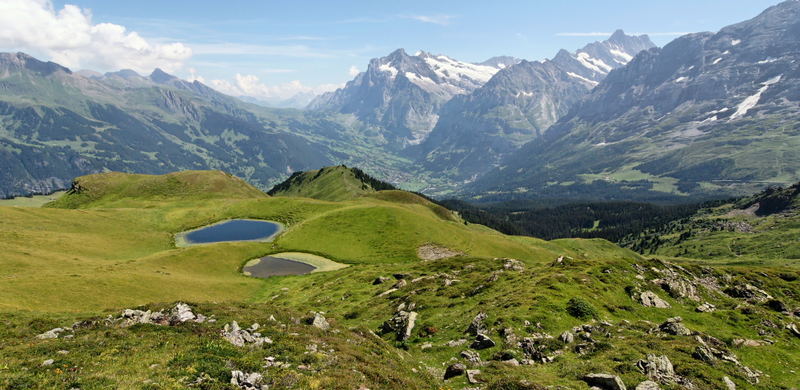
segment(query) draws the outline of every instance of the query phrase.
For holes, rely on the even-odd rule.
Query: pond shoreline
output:
[[[177,248],[182,248],[200,245],[209,245],[230,242],[270,242],[286,230],[285,226],[281,223],[276,221],[256,219],[254,218],[229,218],[231,219],[221,220],[208,225],[201,226],[193,229],[177,233],[174,236],[174,243]],[[231,222],[234,221],[251,221],[269,223],[277,226],[276,231],[268,236],[256,239],[238,240],[230,240],[211,242],[192,242],[188,237],[189,235],[198,231]]]

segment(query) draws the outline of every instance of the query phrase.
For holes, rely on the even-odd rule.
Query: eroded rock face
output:
[[[479,312],[473,319],[465,332],[469,334],[476,335],[486,333],[487,329],[485,323],[486,318],[487,320],[487,314],[484,312]]]
[[[601,389],[606,390],[626,390],[626,387],[622,380],[617,376],[612,375],[608,374],[593,373],[587,375],[583,377],[583,381],[584,381],[590,386],[595,386]]]
[[[665,278],[653,280],[653,283],[659,285],[673,297],[676,298],[687,298],[696,301],[701,301],[695,285],[685,278],[677,277],[668,277]]]
[[[651,291],[645,291],[640,294],[640,301],[642,305],[647,307],[666,308],[670,308],[671,306],[670,304],[662,299],[657,295]]]

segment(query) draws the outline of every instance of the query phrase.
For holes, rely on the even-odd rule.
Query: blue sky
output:
[[[286,90],[309,88],[331,88],[350,79],[354,70],[364,70],[370,58],[382,56],[401,46],[412,53],[419,49],[447,55],[460,60],[477,62],[496,55],[510,55],[531,60],[551,57],[561,48],[574,50],[589,42],[606,38],[587,34],[622,29],[629,33],[649,33],[656,44],[664,45],[682,32],[715,31],[726,25],[751,18],[778,0],[647,0],[499,1],[251,1],[235,0],[219,1],[185,0],[160,1],[142,0],[134,1],[80,0],[62,1],[38,0],[3,0],[10,3],[27,2],[51,9],[57,19],[66,4],[73,4],[86,17],[91,13],[89,24],[111,23],[125,28],[125,34],[134,31],[150,45],[154,54],[146,59],[131,59],[132,67],[142,72],[164,58],[164,67],[184,78],[198,78],[210,84],[214,80],[236,84],[236,74],[265,87],[261,92],[269,94],[270,88],[284,85]],[[36,55],[49,56],[83,67],[107,68],[126,65],[124,53],[111,53],[115,58],[103,59],[96,46],[89,59],[84,60],[76,49],[74,56],[61,50],[36,48],[37,42],[2,40],[3,27],[0,23],[0,50],[27,50]],[[182,47],[161,46],[180,42]],[[274,93],[289,93],[275,88]]]

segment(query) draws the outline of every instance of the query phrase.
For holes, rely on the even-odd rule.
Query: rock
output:
[[[559,338],[563,343],[568,344],[574,342],[574,334],[568,331],[564,331],[560,336]]]
[[[397,273],[393,274],[393,277],[398,280],[405,279],[409,276],[408,274],[400,273]]]
[[[120,317],[111,320],[116,322],[120,322],[122,326],[131,326],[137,324],[147,324],[175,326],[187,322],[194,322],[199,323],[207,321],[207,317],[203,315],[194,313],[189,305],[179,302],[171,309],[166,313],[159,311],[153,312],[149,310],[145,311],[132,309],[127,309],[123,311]]]
[[[766,306],[775,311],[783,313],[784,312],[788,312],[789,310],[785,303],[779,300],[775,299],[772,299],[767,301]]]
[[[444,379],[446,380],[454,377],[459,376],[464,374],[466,370],[466,366],[463,364],[459,363],[455,363],[447,367],[447,368],[444,375]]]
[[[43,333],[36,336],[36,338],[41,339],[54,339],[58,338],[60,334],[66,331],[66,329],[60,328],[55,328]]]
[[[481,360],[480,355],[476,352],[468,350],[465,350],[460,353],[460,356],[469,362],[473,364],[480,364]]]
[[[235,386],[241,389],[248,390],[263,390],[268,388],[266,385],[262,384],[263,380],[263,376],[258,373],[245,373],[241,371],[232,371],[230,384]]]
[[[400,279],[391,287],[394,289],[399,289],[404,287],[407,286],[408,282],[406,279]]]
[[[501,363],[506,364],[513,366],[519,366],[520,364],[520,362],[515,358],[510,358],[512,359],[502,360]]]
[[[715,305],[714,305],[710,303],[706,302],[697,307],[694,311],[707,313],[710,312],[714,312],[716,309]]]
[[[640,301],[643,306],[647,307],[666,308],[671,308],[670,304],[659,297],[651,291],[645,291],[640,294]]]
[[[382,284],[390,280],[390,278],[382,276],[378,276],[372,283],[372,285],[377,285]]]
[[[800,337],[800,330],[796,324],[792,323],[791,323],[787,325],[786,324],[786,329],[788,329],[794,336],[799,337]]]
[[[43,361],[41,365],[44,366],[50,366],[54,364],[54,359],[48,359],[44,361]]]
[[[429,349],[433,347],[433,344],[429,342],[421,345],[420,348],[421,350],[425,350]]]
[[[512,328],[503,328],[500,333],[504,340],[506,344],[512,345],[516,344],[518,339]]]
[[[733,341],[733,345],[741,347],[743,346],[746,347],[759,347],[765,345],[765,342],[763,342],[758,340],[746,339],[734,339]]]
[[[635,390],[660,390],[660,386],[656,382],[650,381],[645,381],[640,383],[636,386]]]
[[[547,356],[547,348],[536,340],[531,338],[524,338],[519,344],[520,348],[522,349],[523,353],[533,361],[539,363],[547,363],[553,360],[552,358]]]
[[[395,333],[398,341],[404,341],[410,338],[412,330],[413,330],[418,313],[417,312],[400,310],[390,319],[385,322],[384,323],[381,328],[382,333]]]
[[[67,350],[60,350],[56,352],[61,355],[65,355],[69,354],[69,351]]]
[[[659,330],[666,333],[674,335],[685,336],[691,335],[692,331],[685,327],[682,323],[682,317],[674,317],[668,319],[663,323],[659,326]]]
[[[759,303],[763,303],[773,298],[767,292],[752,285],[748,284],[742,284],[727,288],[723,291],[728,295],[735,298],[745,299],[752,302]]]
[[[198,320],[198,316],[193,312],[190,306],[184,303],[178,302],[174,308],[170,310],[170,324],[174,325],[175,324]],[[204,317],[202,320],[196,322],[202,322],[206,319]]]
[[[471,344],[470,348],[478,350],[494,347],[496,344],[490,337],[484,334],[477,334],[475,341]]]
[[[262,337],[260,333],[252,333],[248,330],[242,329],[236,321],[234,321],[230,324],[226,324],[221,332],[222,337],[235,346],[242,347],[248,344],[257,346],[265,343],[270,345],[273,341],[267,337]]]
[[[697,359],[705,362],[710,363],[716,360],[715,354],[713,352],[709,347],[705,346],[697,346],[692,356]]]
[[[668,357],[664,355],[660,356],[653,354],[648,354],[646,360],[641,360],[636,364],[640,371],[649,378],[659,382],[666,383],[675,382],[677,378],[676,378],[673,366]]]
[[[466,370],[466,372],[468,383],[473,384],[477,384],[481,383],[481,381],[477,379],[477,376],[481,374],[481,371],[476,369],[472,369],[474,370]]]
[[[317,312],[313,312],[313,317],[311,317],[310,322],[309,320],[310,324],[311,325],[322,330],[326,330],[330,329],[330,325],[327,320],[321,313]]]
[[[479,312],[473,319],[465,332],[476,336],[480,334],[486,333],[487,329],[484,323],[487,318],[487,314],[484,312]]]
[[[723,376],[723,382],[728,390],[736,390],[736,385],[729,377],[725,376],[724,378]]]
[[[676,298],[687,298],[696,301],[700,300],[697,290],[694,284],[682,277],[670,277],[653,280],[653,283],[659,285],[673,297]]]
[[[505,261],[503,267],[504,269],[514,271],[520,272],[525,270],[524,262],[523,264],[520,260],[513,259],[505,259]]]
[[[595,386],[601,389],[606,390],[626,390],[626,387],[622,381],[619,377],[607,374],[594,374],[589,374],[583,377],[583,381],[584,381],[590,386]]]
[[[458,340],[452,340],[446,343],[447,346],[450,347],[457,347],[465,344],[469,341],[465,339],[460,339]]]

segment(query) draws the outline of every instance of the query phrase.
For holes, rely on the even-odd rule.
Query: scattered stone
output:
[[[232,371],[230,384],[235,386],[241,389],[248,390],[264,390],[269,387],[264,384],[262,384],[263,380],[263,376],[258,373],[245,373],[241,371]]]
[[[476,369],[472,369],[474,370],[466,370],[466,372],[468,383],[473,384],[477,384],[481,383],[481,381],[477,379],[477,376],[481,374],[481,371]]]
[[[484,323],[487,318],[487,314],[484,312],[479,312],[473,319],[465,332],[469,334],[476,335],[486,333],[487,329]]]
[[[391,279],[387,278],[389,277],[379,276],[372,282],[373,285],[377,285],[382,284],[389,281]]]
[[[517,342],[518,338],[512,328],[503,328],[500,333],[500,334],[504,339],[505,342],[510,345],[515,345]]]
[[[653,280],[653,283],[659,285],[673,297],[676,298],[687,298],[696,301],[700,301],[700,298],[697,292],[695,285],[685,278],[676,276],[674,277],[670,277]]]
[[[664,383],[669,383],[677,381],[672,363],[666,355],[659,356],[652,354],[648,354],[646,360],[640,360],[636,365],[640,370],[644,374],[649,378],[656,381]]]
[[[520,364],[520,362],[515,358],[510,358],[512,359],[502,360],[501,359],[501,363],[513,366],[519,366]]]
[[[421,345],[420,348],[421,350],[425,350],[429,349],[433,347],[433,344],[429,342]]]
[[[639,383],[636,387],[635,390],[660,390],[660,387],[657,382],[649,381],[650,380]]]
[[[407,286],[408,282],[406,279],[400,279],[391,287],[394,289],[399,289],[404,287]]]
[[[378,297],[382,297],[390,294],[399,290],[396,288],[391,288],[379,294]]]
[[[594,374],[589,374],[583,377],[583,381],[584,381],[590,386],[595,386],[601,389],[606,390],[626,390],[626,387],[622,381],[619,377],[607,374]]]
[[[54,359],[48,359],[44,361],[43,361],[41,365],[44,366],[49,366],[54,364]]]
[[[36,336],[36,338],[41,339],[55,339],[59,337],[61,333],[62,333],[68,330],[67,329],[61,328],[55,328],[43,333]]]
[[[262,337],[260,333],[254,332],[258,327],[253,327],[249,330],[242,329],[236,321],[233,320],[231,324],[226,324],[221,332],[222,337],[237,347],[242,347],[248,344],[251,344],[256,346],[264,344],[271,344],[272,340],[267,337]]]
[[[723,382],[728,390],[736,390],[736,385],[729,377],[725,376],[723,378]]]
[[[481,360],[480,355],[476,352],[468,350],[463,350],[459,355],[467,361],[473,364],[480,364]]]
[[[475,341],[471,344],[470,348],[478,350],[494,347],[496,344],[490,337],[484,334],[477,334]]]
[[[559,337],[562,342],[566,344],[570,344],[575,341],[574,340],[574,334],[568,331],[564,331]]]
[[[127,309],[122,312],[121,316],[110,320],[113,322],[119,322],[124,327],[139,324],[150,324],[166,326],[173,326],[188,322],[202,323],[209,319],[205,315],[194,313],[189,305],[180,302],[167,312],[161,311],[154,312],[149,310],[145,311],[133,309]]]
[[[698,312],[709,313],[709,312],[713,312],[716,310],[716,306],[710,303],[706,302],[697,307],[695,310]]]
[[[69,354],[69,351],[67,350],[60,350],[56,352],[61,355],[65,355]]]
[[[647,307],[666,308],[670,308],[671,306],[670,304],[662,299],[657,295],[651,291],[645,291],[640,294],[640,301],[643,306]]]
[[[464,364],[460,363],[456,363],[447,367],[447,368],[444,375],[444,379],[446,380],[454,377],[459,376],[464,374],[466,370],[466,366]]]
[[[504,263],[503,268],[507,270],[520,272],[525,270],[525,268],[524,263],[518,260],[508,258],[510,259],[505,259]]]
[[[408,311],[400,310],[390,319],[385,322],[384,323],[381,328],[382,333],[395,333],[398,341],[404,341],[410,338],[412,330],[413,330],[418,313],[413,311]]]
[[[313,326],[322,330],[326,330],[330,329],[330,325],[325,317],[319,312],[312,312],[313,316],[310,318],[309,323]]]
[[[659,326],[659,330],[666,333],[674,335],[683,336],[687,336],[692,334],[692,331],[690,330],[682,324],[682,317],[674,317],[668,319],[663,323]]]
[[[747,339],[734,339],[733,341],[733,345],[740,347],[759,347],[765,345],[765,342],[757,340]]]
[[[741,284],[725,289],[724,292],[728,295],[735,298],[745,299],[751,302],[759,303],[763,303],[773,298],[767,292],[752,285],[748,284]]]

